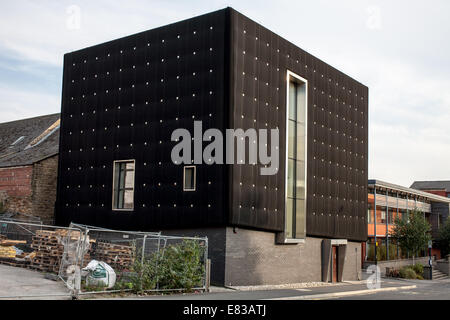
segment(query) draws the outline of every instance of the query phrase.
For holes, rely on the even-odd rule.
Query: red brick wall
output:
[[[32,211],[34,216],[40,217],[45,224],[54,224],[54,207],[56,199],[57,170],[58,166],[58,157],[56,154],[55,156],[48,158],[34,164],[31,186],[32,184]]]
[[[441,196],[446,197],[447,197],[447,192],[444,190],[424,190],[425,192]]]
[[[21,166],[23,167],[0,168],[0,199],[4,204],[5,208],[9,211],[14,212],[19,212],[28,214],[32,214],[32,205],[31,200],[32,190],[31,185],[33,166]]]

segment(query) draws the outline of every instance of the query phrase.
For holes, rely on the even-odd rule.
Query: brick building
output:
[[[2,213],[6,213],[10,216],[15,214],[38,217],[42,222],[49,224],[54,223],[54,205],[56,197],[56,190],[59,142],[59,113],[32,118],[9,122],[0,124],[0,205]]]
[[[446,180],[448,181],[416,181],[412,184],[410,188],[411,188],[438,195],[443,197],[447,197],[450,198],[450,180]]]

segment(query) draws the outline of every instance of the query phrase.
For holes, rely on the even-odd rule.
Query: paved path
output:
[[[13,297],[17,299],[71,299],[70,295],[65,285],[62,281],[55,281],[44,278],[44,273],[23,268],[3,265],[0,265],[0,299],[7,299]]]
[[[386,294],[391,292],[394,296],[398,292],[406,292],[410,290],[415,290],[420,284],[399,280],[390,280],[382,279],[380,291],[369,290],[365,282],[360,282],[342,283],[341,285],[325,286],[313,288],[295,289],[274,289],[268,290],[240,291],[228,290],[224,292],[219,292],[195,294],[168,295],[162,296],[133,296],[118,298],[116,299],[135,299],[158,300],[306,300],[333,299],[344,296],[356,298],[373,296],[377,292]],[[450,299],[450,291],[446,295],[447,299]]]

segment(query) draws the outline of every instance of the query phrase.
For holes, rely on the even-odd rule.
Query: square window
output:
[[[134,210],[134,196],[135,164],[135,160],[121,160],[119,161],[114,161],[113,170],[113,198],[112,202],[113,206],[113,210]]]
[[[183,191],[195,191],[196,189],[196,167],[194,166],[186,166],[184,167],[183,178]]]

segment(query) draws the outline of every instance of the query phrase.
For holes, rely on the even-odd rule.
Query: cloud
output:
[[[1,85],[0,86],[0,122],[5,122],[42,115],[60,112],[60,97],[55,95],[26,91]]]

